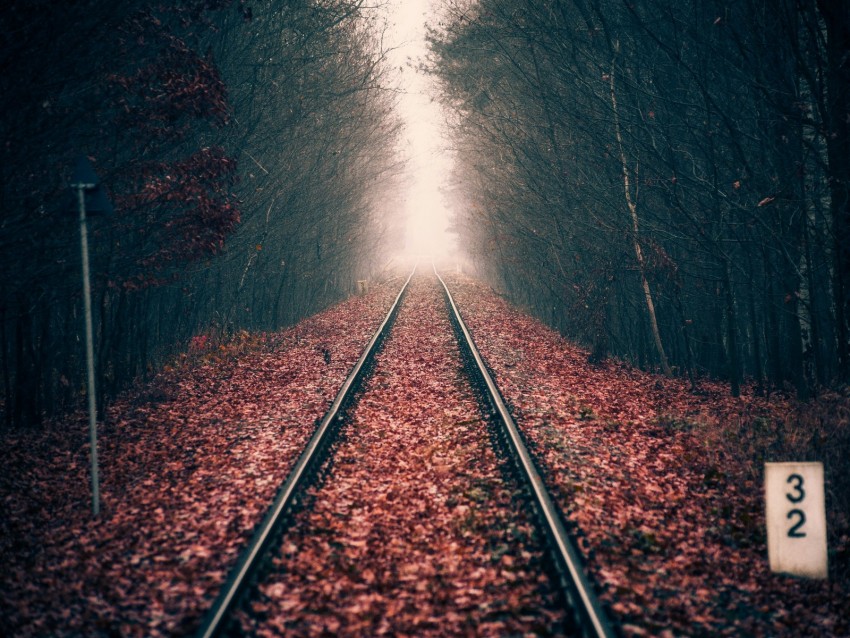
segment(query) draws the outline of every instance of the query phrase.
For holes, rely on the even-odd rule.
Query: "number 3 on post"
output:
[[[765,463],[765,486],[767,537],[770,567],[772,571],[813,578],[826,578],[828,573],[823,468],[822,463]]]

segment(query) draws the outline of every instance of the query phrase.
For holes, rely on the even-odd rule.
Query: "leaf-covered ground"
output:
[[[0,479],[0,636],[170,636],[190,633],[216,593],[229,568],[348,373],[397,294],[401,279],[377,288],[370,296],[352,299],[281,333],[253,336],[237,350],[226,346],[208,352],[206,339],[196,339],[195,364],[172,367],[151,384],[131,392],[110,408],[108,425],[100,429],[99,449],[102,478],[102,516],[91,520],[88,469],[87,419],[81,414],[41,431],[2,433],[3,467]]]
[[[321,486],[312,490],[311,506],[301,512],[285,536],[274,570],[259,587],[261,594],[242,617],[245,633],[258,636],[303,635],[375,636],[558,635],[563,620],[546,577],[522,499],[513,494],[510,481],[505,481],[474,395],[467,381],[438,282],[431,274],[415,276],[391,333],[347,425],[334,449]]]
[[[688,391],[684,381],[665,379],[611,361],[597,367],[588,363],[588,352],[571,345],[552,331],[508,305],[488,289],[459,276],[449,276],[448,283],[477,344],[493,372],[564,511],[584,534],[582,545],[589,550],[591,570],[605,587],[604,596],[629,635],[850,636],[850,575],[835,573],[831,582],[808,581],[770,573],[766,557],[763,494],[759,471],[717,447],[718,431],[733,423],[743,434],[761,421],[782,420],[790,409],[788,403],[747,396],[734,400],[721,385],[704,382],[699,396]],[[850,545],[845,514],[830,521],[844,528],[832,550],[845,556]]]
[[[400,279],[274,335],[246,335],[236,344],[213,349],[200,337],[189,357],[115,403],[100,433],[103,513],[95,522],[89,515],[87,424],[82,414],[37,432],[0,432],[4,454],[0,485],[0,636],[166,636],[191,634],[259,517],[397,292]],[[701,395],[689,393],[684,382],[642,373],[614,361],[591,367],[585,352],[506,304],[488,289],[456,276],[449,282],[471,329],[561,505],[581,531],[591,568],[627,635],[850,636],[850,576],[833,571],[831,582],[811,582],[768,573],[760,471],[735,451],[750,446],[757,430],[788,419],[789,403],[752,397],[730,399],[724,387],[705,382]],[[274,614],[282,634],[326,632],[465,635],[534,632],[557,626],[558,617],[547,605],[547,583],[535,581],[538,558],[510,487],[502,483],[497,461],[476,419],[473,400],[459,375],[456,350],[441,325],[442,300],[428,287],[399,319],[398,339],[389,339],[370,387],[384,398],[364,400],[348,428],[311,509],[299,514],[299,526],[283,542],[276,573],[265,583],[253,614]],[[850,546],[846,511],[831,511],[831,556],[845,566]],[[831,413],[850,414],[846,398],[838,397],[811,421],[845,423]],[[393,352],[413,363],[414,378],[393,366]],[[823,454],[840,449],[827,437]],[[832,475],[830,502],[837,502]]]

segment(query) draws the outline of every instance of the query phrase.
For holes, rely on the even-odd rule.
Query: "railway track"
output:
[[[582,561],[550,496],[445,283],[435,271],[433,276],[411,274],[268,510],[202,623],[197,636],[326,632],[347,631],[332,611],[338,607],[365,619],[359,634],[395,633],[442,635],[484,628],[486,633],[544,633],[552,635],[615,636],[582,566]],[[425,409],[429,401],[439,404],[439,410]],[[398,334],[390,332],[399,316]],[[448,313],[439,311],[441,296]]]

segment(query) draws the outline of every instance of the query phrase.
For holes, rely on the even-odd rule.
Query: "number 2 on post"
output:
[[[787,535],[792,538],[801,538],[806,537],[806,533],[798,529],[803,526],[806,520],[805,513],[799,509],[791,509],[785,518],[791,519],[797,517],[798,519],[796,523],[789,529]]]

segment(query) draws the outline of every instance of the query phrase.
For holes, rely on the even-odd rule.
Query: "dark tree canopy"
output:
[[[89,155],[115,208],[114,215],[89,221],[99,383],[104,401],[136,377],[152,372],[197,333],[219,338],[241,329],[275,330],[346,295],[374,268],[388,235],[375,205],[396,179],[395,123],[390,94],[380,86],[384,66],[360,2],[341,0],[320,3],[189,0],[167,3],[138,0],[118,3],[88,0],[66,6],[43,2],[7,2],[0,11],[0,103],[2,110],[2,221],[0,231],[3,404],[6,424],[29,425],[79,404],[82,394],[79,237],[75,204],[68,186],[77,153]]]
[[[440,28],[432,33],[432,69],[442,82],[459,149],[458,228],[482,275],[563,332],[592,346],[595,359],[613,353],[671,374],[688,374],[695,384],[704,373],[727,378],[735,395],[744,376],[755,379],[758,390],[789,387],[803,397],[816,387],[848,378],[848,195],[847,145],[850,110],[846,37],[850,30],[850,10],[841,2],[700,2],[593,0],[484,0],[474,3],[452,2]]]

